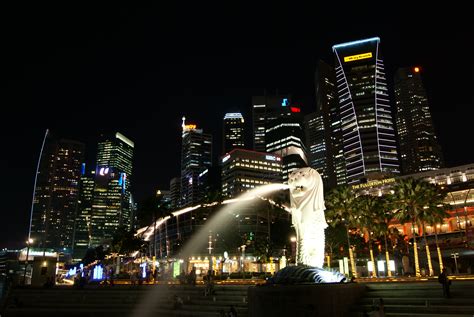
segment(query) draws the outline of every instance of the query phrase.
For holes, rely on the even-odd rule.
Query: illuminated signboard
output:
[[[185,129],[189,130],[196,129],[197,127],[197,125],[193,124],[187,124],[189,125],[185,125]]]
[[[296,113],[302,112],[301,111],[301,109],[297,107],[290,107],[291,112]]]
[[[372,58],[372,54],[373,53],[370,52],[366,53],[354,55],[344,57],[344,62],[349,62],[364,59]]]
[[[388,179],[378,180],[368,181],[370,182],[354,185],[352,185],[352,189],[356,189],[369,188],[395,182],[395,178],[390,178]]]
[[[281,105],[284,106],[288,106],[289,103],[287,98],[283,98],[282,103]]]
[[[270,155],[266,155],[265,159],[267,160],[274,161],[280,161],[281,159],[282,158]]]
[[[230,155],[225,156],[222,160],[222,163],[226,162],[230,157]]]
[[[109,173],[109,168],[107,167],[101,167],[99,171],[99,175],[103,176]]]

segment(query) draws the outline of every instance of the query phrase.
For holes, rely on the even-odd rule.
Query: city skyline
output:
[[[200,31],[209,30],[212,24],[202,24],[195,30],[188,30],[175,21],[167,29],[161,15],[147,12],[142,8],[118,11],[102,20],[100,7],[97,13],[91,14],[91,24],[83,29],[73,23],[81,20],[81,11],[74,13],[69,23],[64,17],[58,18],[67,28],[59,30],[51,22],[39,25],[36,30],[30,30],[40,18],[33,18],[15,31],[15,36],[24,38],[20,44],[14,37],[9,38],[11,61],[7,73],[9,82],[5,116],[12,123],[2,126],[6,150],[2,158],[2,165],[7,167],[6,181],[2,185],[2,218],[13,223],[0,236],[0,247],[21,243],[27,235],[34,173],[44,132],[48,127],[55,136],[77,140],[86,144],[87,168],[91,168],[100,133],[121,132],[136,143],[136,159],[134,167],[135,189],[139,200],[160,188],[168,188],[170,179],[179,174],[180,158],[181,119],[183,115],[214,136],[215,153],[220,153],[222,120],[226,112],[242,112],[246,123],[251,122],[251,97],[262,94],[265,88],[270,93],[291,94],[294,103],[300,105],[305,114],[315,111],[314,90],[314,74],[319,58],[333,65],[331,45],[374,36],[380,37],[389,81],[398,67],[420,66],[437,134],[440,141],[447,167],[473,162],[469,154],[460,154],[470,132],[469,119],[472,115],[472,98],[469,93],[473,75],[460,63],[455,63],[456,52],[467,50],[467,39],[473,35],[469,28],[451,29],[457,31],[440,46],[435,19],[420,18],[417,22],[418,29],[390,27],[396,16],[380,24],[358,24],[359,28],[349,29],[351,20],[323,32],[324,20],[313,27],[308,13],[300,27],[284,20],[282,11],[269,18],[271,31],[259,26],[255,36],[251,26],[233,27],[231,21],[240,21],[235,15],[227,22],[221,17],[217,20],[226,27],[220,31],[202,37],[202,43],[192,37]],[[152,30],[158,32],[169,51],[162,53]],[[272,35],[265,41],[256,35],[266,30]],[[183,44],[177,38],[184,37],[189,43]],[[32,48],[43,48],[32,54]],[[246,130],[248,141],[251,129]]]

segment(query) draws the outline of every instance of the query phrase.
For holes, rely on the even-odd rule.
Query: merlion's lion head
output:
[[[300,209],[325,210],[324,203],[323,186],[320,174],[315,170],[309,167],[301,168],[294,171],[289,175],[288,186],[289,184],[291,207],[293,208]]]

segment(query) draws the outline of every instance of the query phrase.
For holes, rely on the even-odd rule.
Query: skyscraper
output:
[[[334,45],[336,79],[338,94],[344,156],[348,183],[351,184],[365,181],[369,178],[376,178],[386,174],[399,174],[399,165],[394,125],[392,118],[390,102],[382,56],[380,50],[380,41],[378,37],[366,39]]]
[[[394,85],[396,104],[396,118],[400,151],[401,166],[403,174],[409,174],[431,170],[435,170],[443,167],[442,152],[435,133],[429,108],[428,101],[421,77],[421,71],[419,67],[399,68],[394,76]]]
[[[181,165],[181,197],[180,206],[188,206],[197,203],[203,198],[205,185],[201,180],[204,175],[205,171],[209,169],[212,165],[212,135],[203,133],[203,129],[198,129],[195,124],[185,124],[185,117],[183,117],[182,128],[182,142]]]
[[[287,181],[289,174],[296,169],[307,166],[306,148],[304,144],[304,138],[303,119],[301,115],[301,109],[295,105],[284,107],[276,118],[266,123],[265,137],[266,139],[266,152],[276,154],[282,158],[283,166],[282,176],[283,181]]]
[[[170,180],[170,207],[173,209],[178,208],[180,205],[181,182],[181,177],[175,177]]]
[[[91,236],[92,239],[91,244],[95,246],[103,243],[110,239],[119,226],[123,226],[130,230],[132,229],[133,209],[133,204],[131,200],[130,188],[131,184],[134,147],[134,143],[122,134],[118,133],[107,135],[102,135],[98,143],[97,162],[95,174],[95,182],[91,220],[92,233]]]
[[[82,259],[85,255],[87,250],[90,246],[91,240],[91,221],[94,186],[95,170],[87,174],[85,170],[85,164],[83,164],[81,174],[79,190],[78,211],[77,211],[74,229],[74,242],[73,259],[77,260]]]
[[[235,148],[245,148],[244,133],[244,119],[241,113],[226,113],[224,117],[223,126],[223,154],[228,152]]]
[[[81,173],[81,167],[84,160],[84,154],[85,148],[84,144],[76,141],[63,139],[57,141],[50,137],[46,141],[45,149],[41,159],[39,172],[34,201],[31,229],[31,236],[34,241],[35,246],[43,248],[52,248],[58,250],[70,252],[73,245],[74,222],[78,206],[79,184]]]
[[[342,138],[336,93],[336,84],[334,68],[320,60],[316,71],[315,80],[316,111],[307,115],[304,120],[306,139],[306,145],[309,156],[309,165],[317,170],[321,175],[326,187],[331,188],[346,182],[345,175],[345,164],[342,143]]]
[[[284,95],[265,95],[263,96],[254,96],[252,99],[252,109],[253,131],[253,148],[255,151],[264,152],[266,151],[266,129],[268,123],[279,116],[283,110],[291,104],[291,100],[290,96]]]

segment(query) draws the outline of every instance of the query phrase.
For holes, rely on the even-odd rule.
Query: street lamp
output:
[[[26,254],[25,265],[24,271],[23,284],[26,285],[26,273],[28,264],[29,250],[30,246],[34,241],[33,239],[29,238],[26,242],[27,246],[27,250]]]
[[[292,256],[295,260],[295,265],[297,261],[296,260],[296,244],[297,240],[296,236],[292,236],[291,238],[290,236],[291,246],[291,254]]]
[[[459,257],[459,253],[455,252],[457,253],[452,253],[451,255],[455,262],[455,270],[456,274],[459,274],[457,260]]]

